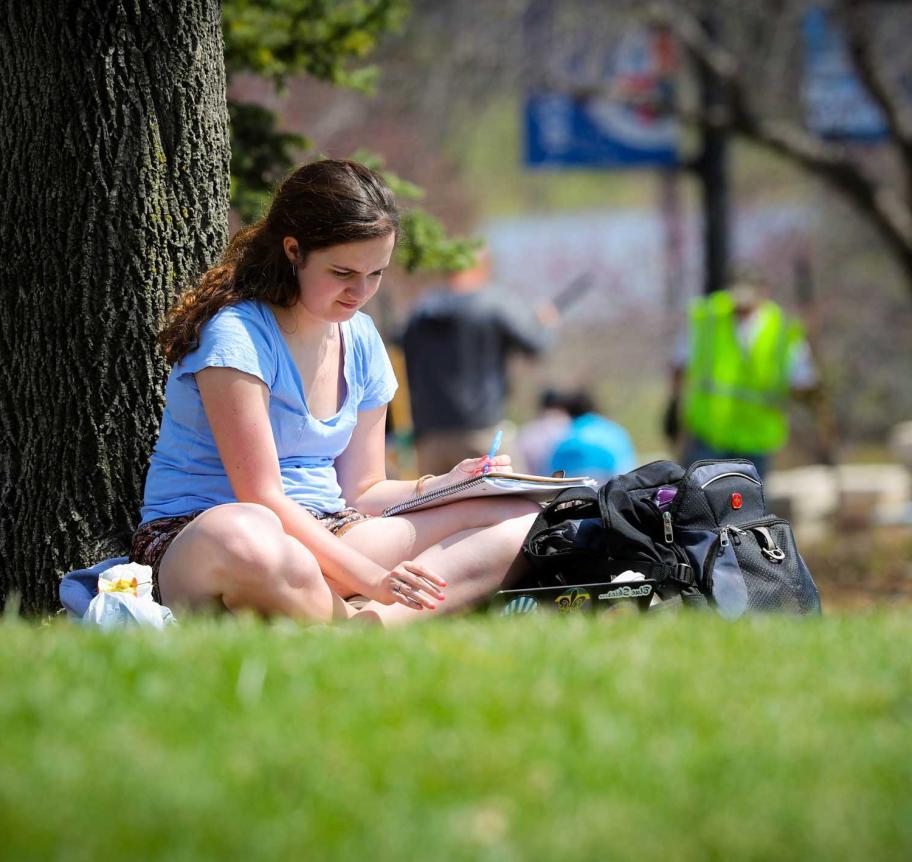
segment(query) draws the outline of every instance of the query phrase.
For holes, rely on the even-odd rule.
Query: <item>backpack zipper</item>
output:
[[[736,472],[726,472],[713,477],[700,486],[701,491],[716,481],[723,478],[736,476],[737,477],[745,479],[757,485],[762,485],[761,482],[744,473]]]
[[[661,513],[664,538],[665,543],[671,546],[673,552],[680,563],[689,565],[688,558],[686,552],[675,543],[674,529],[671,508],[674,506],[675,500],[671,501],[666,509],[661,509],[655,501],[650,500],[655,509]]]
[[[728,544],[741,545],[741,536],[746,534],[747,531],[735,525],[726,525],[720,529],[720,546],[725,548]]]
[[[719,538],[717,544],[714,545],[708,560],[707,569],[704,573],[704,587],[711,597],[712,592],[713,578],[715,566],[719,556],[723,553],[725,548],[732,544],[741,545],[741,540],[740,535],[746,533],[746,531],[733,525],[726,525],[719,530]]]
[[[750,466],[755,466],[748,459],[738,458],[733,459],[702,459],[692,462],[686,470],[682,481],[685,482],[689,480],[694,471],[705,465],[718,463],[719,460],[724,460],[730,462],[732,466],[742,464]]]
[[[720,528],[718,542],[711,553],[711,557],[704,576],[706,588],[711,594],[712,586],[712,578],[717,558],[729,544],[740,545],[742,541],[741,537],[753,532],[758,538],[758,544],[763,555],[773,562],[782,562],[785,558],[785,553],[777,544],[769,527],[778,524],[788,524],[785,520],[774,516],[768,517],[759,521],[738,525],[727,525]]]

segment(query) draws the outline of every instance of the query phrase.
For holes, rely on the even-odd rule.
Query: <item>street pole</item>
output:
[[[727,133],[712,122],[704,122],[702,128],[702,148],[695,165],[701,188],[704,218],[704,276],[703,293],[708,294],[724,288],[728,272],[728,182]],[[707,63],[700,63],[698,69],[698,79],[701,105],[703,114],[710,117],[722,110],[724,94],[720,80]],[[715,39],[719,30],[715,15],[709,14],[701,19],[709,39]]]

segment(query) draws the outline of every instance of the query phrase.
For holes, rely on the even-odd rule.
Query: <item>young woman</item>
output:
[[[391,192],[379,175],[354,162],[326,160],[300,167],[282,183],[264,220],[234,236],[221,262],[178,300],[159,338],[172,367],[166,390],[166,407],[146,483],[142,521],[134,537],[131,559],[152,566],[159,599],[169,605],[197,607],[220,601],[227,607],[322,621],[352,617],[356,610],[343,599],[359,594],[370,599],[358,615],[392,624],[470,605],[520,573],[519,548],[538,507],[520,498],[468,500],[396,517],[376,518],[386,506],[482,471],[487,459],[465,459],[444,476],[423,477],[418,483],[385,478],[385,415],[397,385],[379,334],[361,308],[377,291],[397,239],[398,217]],[[497,456],[491,463],[508,468],[509,456]]]

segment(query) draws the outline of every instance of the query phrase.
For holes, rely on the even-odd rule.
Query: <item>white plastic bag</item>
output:
[[[91,600],[82,622],[107,628],[138,625],[162,630],[165,625],[176,622],[170,609],[155,602],[152,596],[152,568],[134,562],[111,567],[98,578],[98,594]]]

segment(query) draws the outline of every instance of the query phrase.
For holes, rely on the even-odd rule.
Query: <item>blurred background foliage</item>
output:
[[[517,367],[509,414],[519,422],[533,414],[541,386],[585,385],[593,389],[601,408],[630,427],[642,452],[667,454],[657,421],[665,391],[670,346],[686,300],[701,289],[701,223],[698,186],[686,169],[674,173],[683,254],[677,300],[669,304],[660,283],[641,291],[643,270],[663,274],[661,244],[632,243],[624,254],[628,223],[638,219],[659,238],[664,179],[657,171],[530,170],[522,160],[524,94],[554,76],[550,53],[606,44],[659,10],[680,30],[676,88],[683,163],[696,154],[700,125],[696,95],[701,46],[684,27],[711,12],[718,23],[718,40],[739,110],[715,118],[732,131],[729,155],[732,257],[764,269],[773,284],[774,298],[797,310],[796,262],[803,257],[812,270],[819,358],[847,452],[875,458],[889,426],[912,415],[912,388],[906,384],[912,359],[910,280],[877,221],[845,187],[863,188],[870,199],[899,201],[895,211],[909,213],[909,146],[893,133],[882,145],[821,143],[811,152],[802,117],[800,18],[811,4],[800,0],[753,2],[687,0],[665,3],[508,0],[482,8],[454,0],[323,2],[276,0],[258,4],[226,0],[225,31],[234,136],[233,197],[244,221],[256,217],[267,189],[297,159],[319,155],[371,158],[392,176],[409,179],[396,190],[409,208],[400,261],[408,271],[458,268],[471,258],[472,243],[451,240],[449,234],[481,237],[493,250],[496,277],[510,296],[528,304],[554,292],[585,268],[596,268],[597,284],[584,306],[568,317],[548,361]],[[891,87],[912,77],[902,39],[912,34],[901,4],[836,0],[828,5],[846,23],[859,13],[876,74]],[[395,323],[403,318],[428,278],[391,276],[379,319]],[[812,423],[799,406],[793,442],[782,465],[813,457]],[[554,12],[548,43],[539,50],[529,31],[546,6]],[[571,237],[590,231],[593,251],[571,252]],[[539,261],[527,252],[564,244],[565,252]],[[788,132],[784,140],[770,139],[770,129]],[[826,173],[811,157],[839,168]],[[612,247],[611,269],[600,258]]]
[[[297,74],[366,94],[373,94],[379,72],[377,66],[362,63],[383,36],[400,28],[410,6],[403,0],[266,0],[262,2],[228,0],[222,5],[226,68],[229,79],[244,71],[268,81],[281,93],[286,91],[288,80]],[[229,98],[232,147],[231,176],[231,204],[244,224],[262,217],[275,183],[303,158],[314,156],[311,139],[302,134],[281,129],[279,114],[263,105]],[[471,263],[478,243],[450,237],[440,220],[418,207],[412,206],[403,213],[398,259],[406,271],[426,270],[439,272],[463,269]],[[383,169],[383,157],[360,148],[352,157],[382,172],[401,202],[413,202],[424,196],[421,187]]]
[[[369,92],[376,80],[378,70],[373,66],[351,66],[354,61],[363,60],[375,47],[380,37],[401,25],[409,6],[402,0],[233,0],[224,0],[222,13],[226,64],[230,72],[248,71],[282,85],[293,75],[306,74],[336,85]]]

